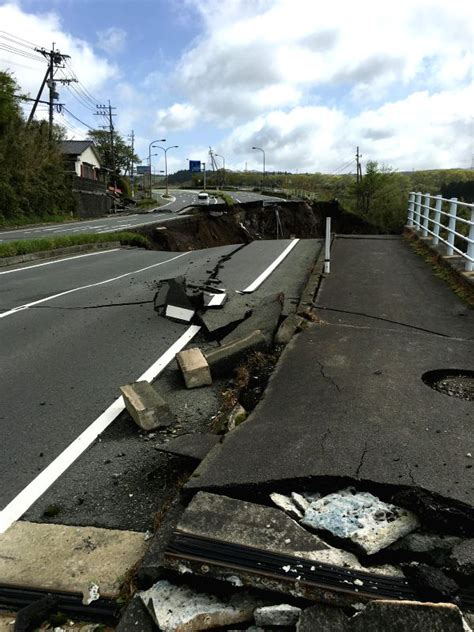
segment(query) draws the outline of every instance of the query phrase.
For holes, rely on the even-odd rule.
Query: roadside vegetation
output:
[[[228,194],[222,191],[218,190],[207,190],[208,194],[217,198],[219,198],[225,202],[226,206],[230,208],[234,206],[235,202],[233,198]]]
[[[95,234],[67,236],[30,240],[22,240],[0,243],[0,258],[8,257],[28,254],[79,245],[99,243],[118,242],[122,245],[132,246],[146,248],[150,246],[148,239],[143,235],[131,232],[116,232],[118,233]]]

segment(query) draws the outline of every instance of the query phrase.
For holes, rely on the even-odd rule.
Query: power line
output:
[[[69,114],[71,116],[77,121],[86,127],[90,130],[94,131],[94,128],[84,122],[71,112],[69,109],[64,106],[63,106],[62,110],[63,110]]]
[[[20,56],[29,59],[36,61],[44,62],[44,59],[39,56],[29,52],[18,49],[10,45],[0,41],[0,49],[6,52]]]
[[[3,30],[0,30],[0,37],[4,37],[7,39],[11,39],[16,40],[19,44],[23,43],[22,45],[26,47],[27,46],[33,48],[40,47],[39,45],[11,33],[9,33]]]

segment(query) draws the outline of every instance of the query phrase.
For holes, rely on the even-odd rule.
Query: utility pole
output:
[[[134,154],[134,143],[135,137],[134,130],[132,130],[131,135],[130,133],[129,137],[131,141],[131,151],[130,170],[131,190],[132,194],[132,198],[134,198],[134,164],[133,160]]]
[[[94,115],[102,116],[106,116],[108,119],[108,126],[102,126],[104,129],[109,128],[110,138],[111,163],[112,181],[114,189],[114,195],[115,197],[117,185],[116,178],[116,163],[115,159],[114,136],[114,132],[113,117],[117,116],[111,111],[117,109],[111,106],[110,99],[107,105],[102,105],[96,104],[97,111]],[[116,201],[114,196],[114,212],[116,211]]]
[[[49,98],[48,102],[49,110],[49,140],[51,143],[52,137],[52,133],[54,121],[54,106],[59,97],[56,87],[56,83],[67,84],[77,82],[77,79],[71,78],[55,79],[55,73],[57,68],[64,68],[64,60],[70,58],[70,55],[61,54],[59,50],[55,50],[55,44],[54,42],[50,51],[43,48],[35,48],[36,51],[43,55],[48,62],[48,66],[37,96],[34,102],[32,109],[28,118],[27,125],[29,125],[33,119],[37,106],[40,101],[44,87],[47,83],[49,90]]]
[[[357,166],[356,179],[358,185],[362,180],[362,175],[360,159],[362,156],[359,152],[359,148],[357,145],[356,152],[356,164]]]

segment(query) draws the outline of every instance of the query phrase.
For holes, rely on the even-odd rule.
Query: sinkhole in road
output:
[[[431,388],[439,392],[448,396],[457,398],[468,401],[474,401],[474,371],[461,369],[439,369],[426,372],[422,375],[422,379],[425,384]]]

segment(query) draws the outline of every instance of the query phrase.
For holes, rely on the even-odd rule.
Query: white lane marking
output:
[[[73,463],[117,417],[126,408],[121,395],[84,431],[7,505],[0,513],[0,534],[5,532],[12,524],[22,516]],[[194,337],[200,331],[200,326],[192,325],[186,331],[168,350],[157,359],[155,363],[140,376],[137,381],[152,381]]]
[[[234,198],[236,202],[241,203],[241,200],[238,198]]]
[[[25,310],[33,306],[44,303],[57,298],[89,288],[95,287],[116,281],[131,275],[137,274],[152,268],[160,266],[175,260],[183,256],[190,254],[188,251],[167,260],[154,264],[108,279],[98,282],[70,289],[23,305],[18,306],[6,312],[0,313],[0,318],[3,318]]]
[[[285,249],[273,262],[265,271],[261,273],[255,281],[242,291],[244,293],[250,293],[256,290],[276,268],[285,258],[297,244],[299,241],[299,239],[293,239],[290,243]]]
[[[55,261],[49,261],[20,268],[9,270],[4,271],[0,271],[0,275],[10,274],[11,273],[20,272],[31,269],[55,264],[62,263],[66,261],[87,257],[100,255],[107,254],[113,252],[119,251],[119,248],[112,249],[96,252],[73,256],[68,257],[63,259],[53,260]]]

